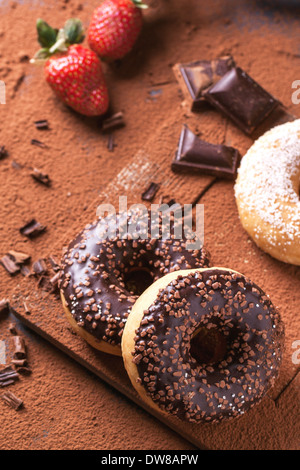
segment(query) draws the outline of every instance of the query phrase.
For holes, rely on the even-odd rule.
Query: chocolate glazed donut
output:
[[[139,222],[139,212],[128,212],[124,218],[124,214],[106,217],[104,227],[107,234],[111,233],[116,226],[115,237],[99,238],[99,220],[88,226],[71,242],[62,262],[62,274],[60,285],[62,302],[68,319],[74,330],[94,347],[105,352],[121,356],[121,338],[127,318],[138,296],[130,287],[129,277],[136,272],[136,278],[142,282],[147,277],[148,285],[167,273],[184,269],[208,266],[209,256],[205,249],[193,250],[186,248],[187,241],[175,239],[175,219],[171,215],[170,232],[170,238],[165,240],[160,238],[156,239],[146,238],[133,238],[128,233],[127,240],[120,236],[122,232],[122,223],[129,225],[135,225],[138,231],[144,222]],[[147,226],[147,233],[152,226],[150,217]]]
[[[182,271],[164,276],[146,290],[137,301],[131,312],[124,330],[122,341],[122,349],[125,366],[133,384],[145,402],[156,409],[190,422],[217,422],[242,415],[253,406],[258,403],[274,383],[281,362],[284,337],[284,331],[280,316],[269,299],[259,287],[241,274],[224,268],[209,268],[207,269]],[[211,349],[208,354],[202,354],[208,345]]]

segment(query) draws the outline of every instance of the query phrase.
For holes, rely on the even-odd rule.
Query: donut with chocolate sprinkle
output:
[[[224,268],[215,268],[186,270],[168,274],[154,283],[140,296],[131,311],[122,338],[122,350],[125,366],[133,385],[147,404],[160,411],[194,423],[214,423],[241,416],[260,401],[274,384],[281,363],[284,341],[284,328],[279,314],[267,295],[253,282],[240,273]]]
[[[177,239],[178,222],[173,213],[170,216],[170,230],[168,238],[163,238],[161,229],[162,215],[156,221],[151,220],[150,213],[144,214],[137,210],[105,217],[87,226],[70,244],[62,259],[62,275],[60,281],[61,297],[66,315],[74,330],[94,347],[105,352],[121,356],[120,346],[123,330],[132,307],[141,292],[159,278],[169,273],[183,269],[200,268],[209,265],[209,254],[204,248],[196,249],[187,248],[191,238]],[[157,238],[152,238],[153,234],[158,234]]]

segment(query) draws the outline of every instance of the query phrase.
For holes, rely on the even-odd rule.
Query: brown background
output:
[[[299,108],[291,103],[291,84],[296,79],[299,66],[299,11],[294,2],[217,1],[207,2],[180,0],[148,1],[152,8],[146,12],[144,30],[133,52],[120,64],[105,68],[113,111],[124,111],[126,127],[115,132],[116,146],[113,153],[107,150],[107,136],[101,135],[99,120],[80,117],[58,102],[44,81],[42,69],[29,65],[28,60],[37,49],[35,20],[40,16],[55,26],[61,26],[68,17],[79,16],[87,26],[92,10],[99,2],[47,1],[42,7],[36,2],[2,2],[0,29],[0,79],[5,81],[7,88],[7,104],[0,106],[0,145],[6,146],[10,156],[0,162],[0,185],[0,256],[12,248],[30,253],[33,260],[45,256],[76,227],[80,229],[86,210],[88,222],[91,216],[91,205],[115,177],[142,148],[154,153],[161,190],[157,197],[175,197],[187,204],[210,183],[210,177],[187,177],[181,185],[175,185],[168,164],[175,150],[183,122],[212,142],[225,142],[238,148],[243,154],[253,141],[213,111],[194,116],[181,104],[182,98],[172,72],[173,64],[202,58],[209,59],[227,53],[232,53],[237,63],[286,105],[294,115],[300,116]],[[25,408],[17,413],[1,403],[0,449],[192,449],[193,446],[35,335],[19,325],[26,338],[33,375],[23,379],[10,389],[24,400]],[[259,444],[239,443],[239,447],[282,448],[299,448],[298,374],[291,362],[291,343],[299,338],[299,269],[276,262],[256,249],[241,229],[236,215],[231,183],[218,182],[201,198],[206,208],[206,242],[216,262],[243,271],[267,289],[271,297],[281,308],[287,322],[287,348],[281,388],[274,391],[276,403],[287,410],[288,421],[282,424],[279,418],[275,426],[283,426],[282,432]],[[29,241],[19,234],[19,228],[32,217],[47,225],[47,231],[35,241]],[[10,296],[21,276],[12,278],[0,267],[0,297]],[[33,181],[29,174],[34,166],[47,172],[53,181],[51,188],[44,187]],[[0,339],[5,339],[9,357],[11,350],[7,329],[9,317],[0,321]],[[49,119],[50,131],[37,131],[33,123],[39,119]],[[48,148],[43,149],[30,145],[32,137],[47,143]],[[132,171],[133,185],[135,172],[140,173],[146,169],[138,163]],[[160,178],[160,151],[164,162]],[[140,202],[140,192],[131,197]]]

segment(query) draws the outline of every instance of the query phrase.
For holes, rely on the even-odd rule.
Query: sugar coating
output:
[[[278,245],[277,233],[279,232],[285,239],[285,245],[292,245],[296,236],[299,236],[300,216],[299,185],[300,181],[300,119],[273,128],[257,140],[244,156],[238,171],[238,178],[235,188],[235,195],[239,200],[241,212],[255,213],[257,221],[254,231],[257,238],[263,235],[260,225],[260,220],[270,225],[270,229],[268,233],[268,243],[273,246]]]

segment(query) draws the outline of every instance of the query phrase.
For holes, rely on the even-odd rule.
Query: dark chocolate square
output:
[[[208,89],[204,94],[205,99],[221,112],[234,121],[237,126],[249,135],[254,131],[279,103],[275,98],[264,89],[245,72],[241,68],[237,67],[227,72],[219,81]]]
[[[235,65],[233,58],[230,56],[226,56],[210,60],[199,60],[184,64],[178,64],[173,68],[178,80],[185,92],[185,89],[189,92],[184,95],[192,102],[191,106],[192,110],[197,110],[207,103],[203,96],[203,92],[215,83]]]
[[[172,171],[195,171],[223,178],[235,179],[239,162],[241,157],[237,149],[220,144],[212,144],[205,141],[196,136],[186,125],[184,125],[181,133],[177,152],[172,163]]]

